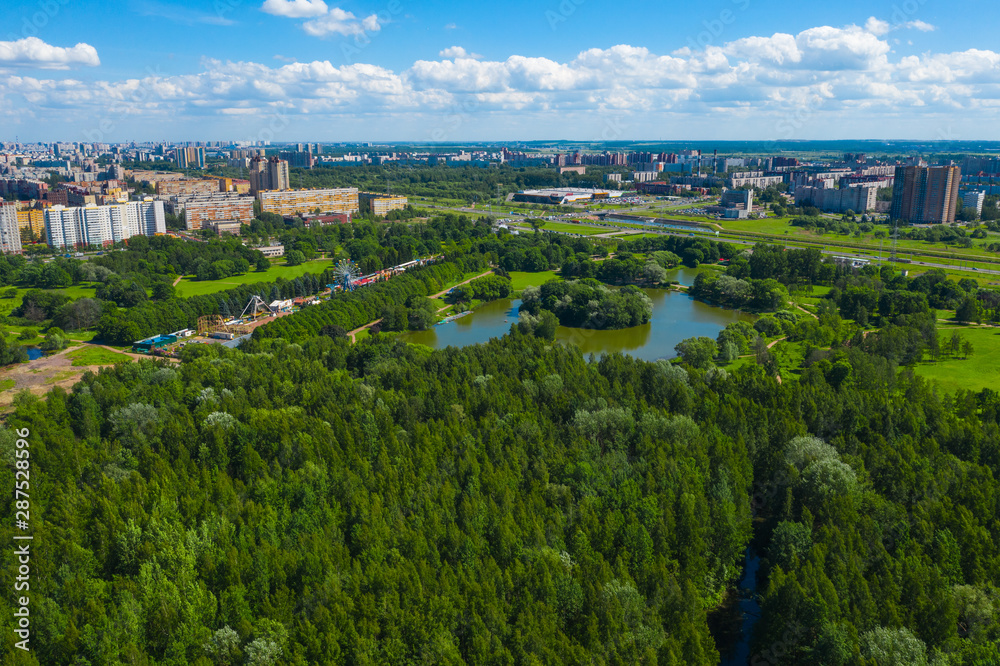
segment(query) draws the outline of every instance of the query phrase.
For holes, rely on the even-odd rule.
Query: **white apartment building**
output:
[[[83,207],[69,208],[59,205],[47,209],[45,213],[46,233],[49,245],[55,248],[97,246],[108,246],[137,235],[150,236],[166,232],[163,201],[148,200],[101,206],[94,205]]]
[[[13,253],[22,253],[22,247],[16,205],[12,204],[0,204],[0,253],[6,254]]]
[[[986,193],[985,191],[971,191],[964,194],[962,197],[964,207],[973,208],[976,210],[977,215],[981,215],[985,199]]]

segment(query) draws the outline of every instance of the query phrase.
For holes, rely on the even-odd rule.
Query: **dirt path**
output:
[[[380,318],[353,330],[347,333],[350,338],[353,345],[356,341],[355,335],[366,329],[379,323],[383,320]]]
[[[800,305],[796,303],[795,307],[800,310],[812,317],[818,320],[818,316],[815,314],[807,310]]]
[[[176,287],[179,284],[183,277],[183,275],[179,275],[176,279],[172,284],[172,286]]]
[[[82,349],[86,349],[88,345],[76,345],[52,355],[42,357],[26,363],[9,366],[0,370],[0,382],[14,381],[13,387],[0,391],[0,413],[9,410],[16,395],[23,390],[27,390],[39,398],[56,386],[69,390],[88,371],[95,371],[101,367],[106,367],[112,364],[81,366],[73,366],[68,354]],[[129,358],[149,358],[131,354],[121,354]],[[99,345],[95,345],[114,352],[122,353],[119,350]]]
[[[433,299],[440,298],[453,288],[466,284],[474,280],[493,274],[494,271],[492,269],[484,273],[468,279],[444,290],[436,294],[429,296],[429,298]]]
[[[767,345],[767,349],[770,349],[779,342],[783,341],[787,339],[787,336],[775,340],[770,343]],[[779,381],[780,383],[780,378]]]

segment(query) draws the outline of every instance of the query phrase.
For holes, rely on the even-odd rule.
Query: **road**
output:
[[[1000,276],[1000,269],[976,268],[971,271],[967,268],[948,264],[936,263],[932,261],[912,261],[896,265],[905,268],[909,264],[933,269],[937,268],[954,271],[958,270],[972,272],[980,274]],[[540,211],[538,215],[530,215],[519,213],[505,215],[501,208],[496,215],[515,221],[523,221],[532,217],[541,218],[556,217],[558,221],[565,217],[580,217],[576,214],[561,214],[552,215],[547,211]],[[859,252],[850,252],[851,248],[841,250],[819,249],[824,254],[830,256],[849,256],[863,258],[878,263],[876,256]],[[783,244],[770,241],[743,240],[726,237],[718,239],[731,243],[752,246],[760,242],[771,244],[780,244],[787,249],[803,249],[802,244]],[[677,236],[688,236],[690,232],[671,231],[655,228],[632,230],[637,233],[654,233]],[[465,207],[454,207],[427,205],[429,207],[444,211],[450,211],[469,214],[470,213],[486,214],[486,211],[479,211]],[[692,225],[691,221],[662,218],[664,224],[683,224]],[[547,230],[543,227],[539,230],[546,233],[555,233],[573,236],[584,236],[567,232]],[[604,238],[607,234],[598,234],[587,237]],[[616,211],[622,213],[629,213],[633,209]],[[605,225],[581,225],[592,227]],[[619,233],[611,230],[608,234]],[[589,214],[586,210],[580,214]],[[628,228],[620,231],[630,231]]]

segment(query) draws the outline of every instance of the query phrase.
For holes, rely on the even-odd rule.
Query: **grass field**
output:
[[[128,361],[130,357],[98,347],[86,347],[66,354],[67,358],[71,358],[73,367],[113,364],[123,360]]]
[[[5,391],[10,390],[14,388],[16,384],[16,380],[8,378],[6,379],[0,380],[0,391]]]
[[[274,265],[265,273],[251,271],[243,275],[228,277],[221,280],[209,281],[198,281],[185,276],[176,287],[177,295],[184,298],[199,295],[211,294],[233,288],[240,285],[262,282],[272,282],[279,278],[291,280],[307,273],[319,274],[332,266],[332,261],[327,259],[307,261],[299,266]]]
[[[522,291],[525,287],[533,285],[539,286],[550,280],[559,278],[558,274],[554,271],[535,272],[534,273],[526,272],[510,272],[513,291]]]
[[[986,388],[994,388],[1000,385],[1000,328],[990,328],[968,327],[959,325],[941,326],[938,332],[948,336],[956,330],[973,345],[974,352],[968,359],[960,358],[944,358],[936,362],[926,361],[919,363],[916,367],[916,373],[928,379],[937,381],[942,388],[950,392],[961,388],[976,391]]]

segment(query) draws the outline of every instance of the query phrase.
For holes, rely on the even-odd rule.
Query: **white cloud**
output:
[[[480,54],[467,51],[462,47],[458,46],[453,46],[442,50],[437,54],[441,57],[454,59],[461,58],[467,58],[477,60],[479,60],[485,57]]]
[[[273,15],[291,18],[311,18],[327,14],[328,8],[324,0],[266,0],[261,7],[262,11]]]
[[[381,29],[380,19],[377,14],[370,15],[360,20],[351,12],[338,8],[332,8],[324,15],[303,24],[303,29],[312,36],[323,37],[333,34],[338,34],[344,36],[359,35],[368,32],[375,32]]]
[[[877,36],[882,36],[888,33],[891,28],[889,23],[873,16],[868,18],[865,24],[865,30]]]
[[[52,46],[35,37],[29,37],[11,42],[0,42],[0,66],[22,66],[52,69],[67,69],[72,66],[98,66],[100,62],[96,49],[92,46],[84,43],[80,43],[70,48]]]
[[[515,134],[519,125],[532,133],[549,126],[564,134],[604,123],[593,118],[615,117],[651,131],[662,125],[739,132],[758,137],[812,138],[832,136],[831,127],[849,135],[881,126],[889,135],[913,127],[899,119],[952,116],[962,108],[975,127],[992,128],[991,117],[1000,99],[1000,53],[981,49],[900,57],[891,51],[885,25],[872,18],[864,26],[820,26],[797,33],[751,36],[698,49],[688,47],[663,54],[627,44],[581,50],[574,58],[555,59],[514,54],[504,60],[488,60],[459,46],[444,48],[435,59],[418,60],[408,67],[392,69],[371,64],[335,64],[329,61],[274,63],[203,61],[199,73],[112,81],[86,82],[0,75],[0,98],[7,108],[25,107],[25,118],[103,117],[109,107],[125,107],[134,118],[173,119],[201,128],[222,117],[239,126],[275,113],[307,119],[336,119],[338,125],[355,122],[354,114],[382,121],[367,126],[390,127],[419,139],[424,130],[461,126],[456,139],[501,128]],[[325,14],[303,24],[309,34],[353,34],[379,24],[376,16],[360,19],[345,10],[328,8]],[[29,48],[0,43],[0,63],[60,67],[74,59],[38,41]],[[76,64],[97,64],[97,57],[84,49],[74,57]]]
[[[457,24],[452,22],[445,25],[444,28],[446,30],[454,30],[458,28]]]
[[[921,20],[915,20],[904,24],[905,28],[915,29],[919,31],[926,32],[930,32],[936,30],[936,26],[925,22]]]

